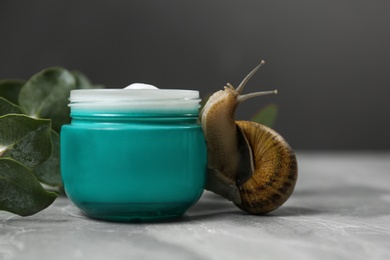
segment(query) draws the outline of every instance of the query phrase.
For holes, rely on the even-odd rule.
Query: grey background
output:
[[[74,1],[45,0],[23,1],[0,0],[0,78],[28,78],[45,67],[58,66],[80,70],[89,76],[93,82],[112,87],[123,87],[133,82],[145,82],[165,88],[199,89],[202,96],[220,89],[228,82],[237,86],[245,75],[263,58],[267,63],[247,85],[246,92],[278,88],[280,94],[247,101],[238,108],[237,119],[248,119],[259,109],[270,103],[279,105],[279,114],[275,129],[282,134],[295,149],[390,149],[390,142],[388,136],[390,132],[389,106],[390,83],[390,1],[348,0],[300,0],[182,1],[176,0],[154,1]]]

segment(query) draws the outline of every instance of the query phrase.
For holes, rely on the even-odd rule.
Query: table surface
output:
[[[23,218],[6,212],[0,212],[0,259],[32,260],[37,259],[163,259],[246,259],[390,259],[390,152],[375,153],[371,152],[337,153],[303,152],[297,154],[299,166],[299,179],[293,196],[280,208],[265,216],[255,216],[246,214],[227,201],[209,192],[205,192],[200,201],[178,221],[164,223],[136,224],[116,223],[93,220],[86,217],[66,198],[58,198],[54,204],[45,210],[33,216]]]

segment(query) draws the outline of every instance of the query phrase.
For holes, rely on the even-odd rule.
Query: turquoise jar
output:
[[[203,191],[206,173],[206,146],[201,127],[198,122],[199,96],[198,91],[182,90],[132,89],[95,89],[91,90],[72,90],[70,97],[72,124],[62,126],[61,134],[61,172],[65,191],[70,200],[89,217],[115,221],[156,221],[179,217],[199,199]]]

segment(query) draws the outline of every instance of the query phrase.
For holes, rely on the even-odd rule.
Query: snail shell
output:
[[[200,118],[208,149],[208,166],[209,170],[205,188],[223,196],[231,201],[243,210],[253,214],[265,214],[281,206],[292,195],[297,179],[297,162],[295,154],[283,137],[269,127],[253,122],[234,120],[234,115],[239,103],[249,98],[276,93],[276,91],[258,92],[244,95],[240,94],[250,77],[264,64],[263,60],[258,66],[247,75],[236,90],[229,82],[223,90],[218,91],[211,96],[202,110]]]

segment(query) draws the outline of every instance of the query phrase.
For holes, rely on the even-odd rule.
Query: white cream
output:
[[[152,85],[143,83],[133,83],[124,88],[125,89],[158,89],[158,88]]]

